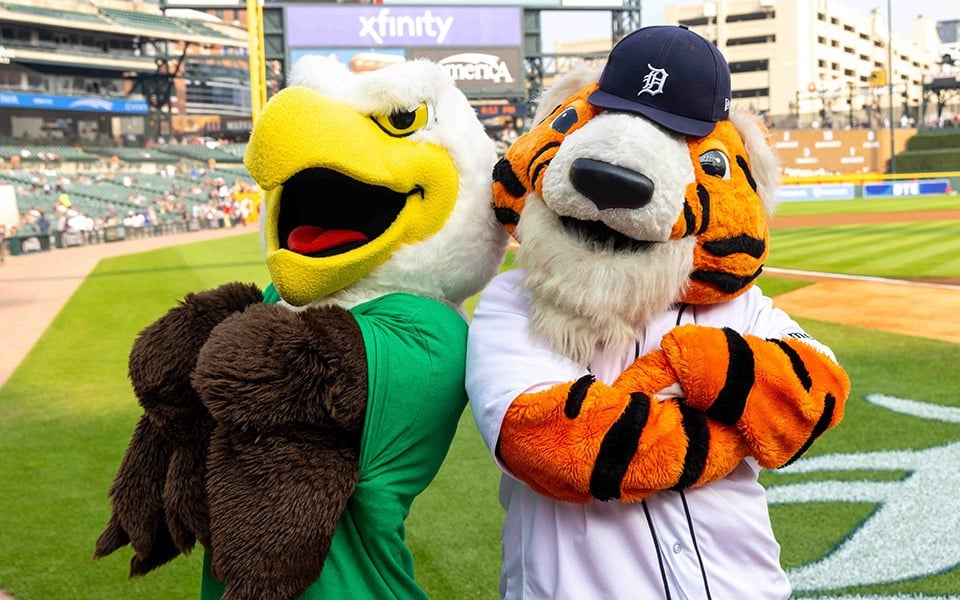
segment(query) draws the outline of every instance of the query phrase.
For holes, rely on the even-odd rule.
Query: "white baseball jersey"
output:
[[[499,592],[505,599],[698,599],[788,599],[790,584],[779,563],[780,550],[771,528],[764,489],[758,482],[759,465],[747,458],[728,477],[705,486],[680,492],[666,490],[637,503],[593,501],[584,505],[561,502],[542,496],[504,470],[499,498],[506,511],[503,534],[503,562]],[[585,368],[559,355],[531,336],[527,324],[527,295],[518,284],[523,271],[515,270],[499,275],[482,293],[469,330],[466,383],[473,414],[488,449],[495,449],[503,418],[512,401],[519,395],[577,379],[588,373]],[[658,348],[661,337],[680,322],[732,329],[761,337],[806,336],[800,327],[755,287],[734,300],[715,306],[689,306],[683,311],[669,310],[648,326],[638,341],[640,356]],[[635,350],[609,357],[601,349],[591,362],[590,371],[599,380],[610,384],[635,360]],[[805,340],[832,358],[831,351],[812,340]]]

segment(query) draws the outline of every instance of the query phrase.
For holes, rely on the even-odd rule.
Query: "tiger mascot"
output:
[[[773,209],[779,166],[761,125],[750,115],[730,110],[730,76],[726,61],[714,45],[683,27],[656,26],[637,30],[615,45],[602,71],[583,66],[560,78],[541,98],[534,127],[515,142],[494,169],[494,205],[499,219],[518,240],[517,269],[501,273],[482,293],[468,333],[467,388],[475,420],[503,473],[499,498],[506,509],[500,594],[508,599],[657,598],[788,598],[790,593],[758,476],[760,468],[780,468],[802,455],[818,437],[841,420],[850,382],[830,350],[810,337],[754,285],[769,251],[767,216]]]

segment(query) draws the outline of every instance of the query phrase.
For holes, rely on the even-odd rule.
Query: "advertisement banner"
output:
[[[425,58],[435,62],[447,70],[458,86],[467,96],[522,96],[524,91],[524,78],[519,48],[483,48],[479,49],[437,50],[411,49],[411,58]]]
[[[937,180],[914,181],[906,181],[866,184],[863,187],[863,197],[904,197],[926,195],[934,195],[947,194],[950,190],[950,182],[946,179],[935,179]]]
[[[776,197],[778,201],[806,201],[829,200],[841,200],[852,199],[856,197],[854,184],[817,184],[815,185],[783,185],[776,189]]]
[[[375,70],[382,67],[399,62],[404,62],[406,58],[404,50],[397,48],[378,48],[374,49],[360,48],[331,48],[307,48],[291,49],[290,54],[290,61],[293,65],[302,57],[308,55],[324,56],[335,60],[347,66],[349,70],[356,73]]]
[[[23,236],[13,237],[9,239],[10,251],[12,255],[19,255],[46,251],[50,251],[50,240],[49,236],[43,235],[32,235],[28,236]]]
[[[517,0],[483,0],[482,4],[486,6],[514,6],[521,5],[526,8],[561,8],[561,0],[523,0],[522,2]],[[476,0],[432,0],[431,5],[471,5],[475,6],[480,3]],[[410,4],[410,0],[380,0],[379,4],[390,5],[405,5]],[[617,6],[622,7],[622,4]]]
[[[333,6],[285,6],[285,34],[287,48],[312,47],[476,47],[520,46],[522,41],[521,12],[520,7],[403,6],[362,5],[358,6],[337,5]]]
[[[13,107],[29,109],[41,109],[75,111],[129,114],[148,114],[148,106],[146,100],[112,100],[103,98],[62,96],[20,93],[2,91],[0,95],[0,106]]]
[[[83,232],[77,231],[65,231],[58,234],[58,247],[62,248],[82,246],[86,244],[86,238]]]

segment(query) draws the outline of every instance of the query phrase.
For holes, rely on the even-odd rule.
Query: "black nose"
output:
[[[654,189],[654,183],[643,174],[613,164],[586,158],[578,158],[573,161],[570,170],[570,177],[574,188],[592,201],[599,209],[618,208],[626,208],[631,209],[643,207],[650,202]]]

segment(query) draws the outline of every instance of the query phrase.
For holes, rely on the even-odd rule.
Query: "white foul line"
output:
[[[803,276],[830,279],[871,282],[889,284],[913,286],[934,288],[960,291],[960,286],[954,285],[913,281],[867,276],[830,273],[777,268],[764,266],[763,273],[775,273],[785,275]]]

